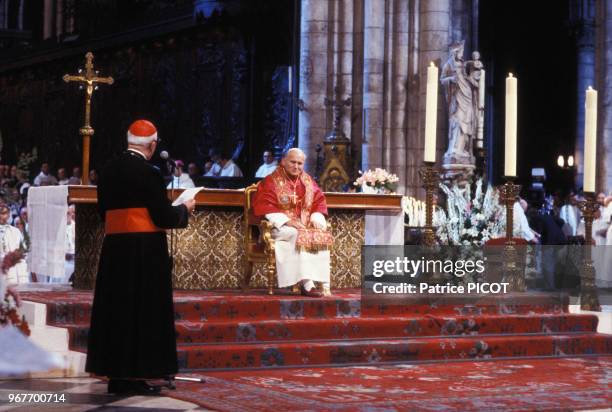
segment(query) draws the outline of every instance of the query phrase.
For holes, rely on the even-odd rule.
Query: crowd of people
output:
[[[557,192],[547,195],[542,202],[534,202],[528,203],[524,198],[519,198],[514,206],[514,231],[515,237],[520,237],[533,244],[558,245],[571,243],[584,245],[585,227],[584,219],[579,207],[579,202],[584,201],[584,197],[577,195],[575,191],[570,191],[564,198]],[[593,245],[612,245],[612,194],[608,195],[600,191],[595,198],[599,206],[594,217],[592,235]]]
[[[80,167],[74,167],[69,177],[65,168],[58,168],[56,174],[51,173],[48,162],[41,163],[40,172],[31,181],[27,177],[27,172],[21,170],[15,165],[0,165],[0,258],[17,249],[21,249],[27,252],[30,247],[30,234],[28,218],[27,200],[29,188],[33,186],[72,185],[81,185],[81,171]],[[66,269],[65,276],[60,279],[52,279],[42,274],[31,274],[24,260],[7,272],[9,284],[22,284],[32,282],[52,282],[67,283],[74,270],[75,238],[75,211],[74,206],[69,206],[67,214],[66,247]],[[97,184],[97,171],[92,169],[89,174],[90,184]]]

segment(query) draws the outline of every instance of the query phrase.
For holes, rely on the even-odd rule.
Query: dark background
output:
[[[503,180],[505,119],[505,79],[510,71],[518,80],[518,147],[517,172],[521,183],[525,185],[530,181],[531,167],[545,167],[548,178],[548,187],[565,187],[572,181],[572,172],[559,169],[556,162],[559,155],[573,155],[576,137],[577,65],[575,39],[569,16],[570,5],[568,0],[540,1],[517,0],[510,2],[480,0],[480,47],[488,77],[492,75],[493,83],[488,89],[491,105],[489,113],[493,119],[492,142],[493,181],[500,184]]]
[[[95,135],[92,140],[92,168],[100,168],[108,157],[125,147],[125,131],[133,119],[145,117],[157,124],[164,148],[176,158],[203,163],[210,147],[217,147],[230,152],[240,149],[237,161],[246,175],[252,175],[261,161],[261,153],[266,147],[290,145],[295,126],[289,123],[289,97],[287,91],[287,66],[297,64],[299,52],[299,0],[188,0],[166,1],[140,0],[64,0],[64,16],[72,15],[73,26],[43,42],[43,0],[26,0],[24,26],[21,32],[10,27],[0,31],[0,130],[3,139],[2,163],[15,163],[20,153],[38,148],[39,157],[32,167],[34,173],[43,160],[48,160],[53,170],[60,166],[70,167],[80,163],[81,143],[78,131],[83,122],[83,92],[74,84],[65,84],[60,77],[83,66],[85,52],[92,50],[95,56],[94,64],[103,74],[115,77],[115,85],[102,87],[94,93],[92,119]],[[504,110],[505,77],[510,70],[519,78],[518,171],[522,184],[528,183],[531,167],[545,167],[549,178],[548,187],[557,187],[570,183],[573,171],[560,171],[555,164],[558,154],[573,154],[576,129],[576,83],[577,69],[574,31],[570,21],[570,0],[529,1],[519,0],[508,2],[480,0],[479,47],[488,77],[488,116],[492,117],[484,132],[491,133],[490,170],[493,183],[500,183],[503,170]],[[15,13],[14,2],[9,1],[9,16]],[[294,74],[294,92],[298,83]]]
[[[73,8],[63,10],[65,21],[68,12],[73,16],[74,27],[50,39],[42,40],[43,1],[26,1],[26,17],[23,30],[1,29],[0,70],[0,129],[3,141],[2,163],[14,164],[21,153],[37,148],[39,156],[31,168],[33,177],[42,161],[48,160],[53,171],[62,166],[69,167],[80,164],[81,139],[77,132],[83,124],[84,93],[75,83],[67,84],[62,81],[62,75],[84,67],[84,54],[90,50],[95,54],[94,65],[103,76],[113,75],[115,82],[112,86],[102,85],[93,95],[91,123],[95,130],[91,146],[91,168],[101,168],[108,157],[124,148],[126,128],[134,119],[147,118],[156,124],[165,149],[175,158],[203,163],[211,147],[238,154],[237,161],[246,175],[252,175],[259,164],[264,147],[284,146],[290,133],[287,129],[287,67],[293,60],[294,18],[295,0],[200,1],[63,0]]]

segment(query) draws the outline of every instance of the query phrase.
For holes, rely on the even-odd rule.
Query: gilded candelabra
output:
[[[420,176],[426,191],[426,222],[424,230],[424,237],[423,242],[425,246],[432,247],[436,245],[435,231],[433,225],[433,199],[434,193],[437,189],[440,179],[440,171],[434,167],[435,163],[433,162],[424,162],[424,164],[419,171]]]
[[[597,291],[595,287],[595,268],[592,260],[591,251],[591,246],[593,245],[592,232],[592,225],[595,213],[599,210],[599,205],[595,200],[595,194],[592,192],[585,192],[585,200],[578,203],[578,206],[584,218],[585,226],[585,246],[580,273],[581,284],[580,285],[580,292],[581,310],[601,311]]]
[[[514,184],[515,177],[505,177],[506,183],[500,188],[501,198],[505,205],[506,211],[506,236],[503,257],[504,255],[504,282],[510,283],[510,290],[523,292],[525,289],[525,282],[524,275],[520,269],[519,264],[519,256],[513,236],[513,209],[516,199],[520,192],[520,185]]]

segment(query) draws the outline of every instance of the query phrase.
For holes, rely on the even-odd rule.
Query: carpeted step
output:
[[[584,315],[563,314],[538,316],[526,315],[507,315],[451,317],[430,315],[409,317],[365,317],[340,319],[334,318],[328,319],[275,320],[247,322],[200,322],[180,321],[176,322],[177,343],[259,342],[274,341],[305,340],[384,338],[404,338],[414,336],[438,336],[461,335],[547,333],[566,332],[595,332],[597,328],[597,317],[593,315]]]
[[[465,337],[450,338],[446,337],[399,339],[384,339],[353,341],[319,341],[270,344],[220,344],[185,346],[179,347],[179,364],[182,371],[227,368],[251,368],[285,366],[306,366],[368,364],[377,364],[394,362],[441,361],[493,358],[511,358],[591,355],[612,353],[612,336],[593,333],[578,334],[489,336]]]
[[[373,317],[431,315],[481,315],[551,313],[557,314],[566,312],[564,304],[557,297],[509,298],[484,299],[476,305],[470,299],[470,303],[440,304],[435,300],[425,304],[402,304],[395,301],[377,301],[371,304],[363,303],[359,296],[351,297],[334,296],[318,299],[306,298],[299,296],[275,296],[243,296],[239,298],[223,298],[189,301],[175,299],[176,320],[201,321],[222,321],[226,320],[239,321],[305,319],[355,318],[362,316]]]
[[[197,343],[281,342],[313,340],[332,340],[390,338],[404,338],[416,336],[465,336],[501,334],[510,334],[580,332],[595,332],[597,328],[597,317],[593,315],[562,314],[537,316],[525,315],[501,315],[470,317],[449,317],[428,315],[417,317],[409,317],[326,319],[276,320],[249,322],[200,322],[176,321],[177,342],[179,345]],[[70,338],[70,349],[79,351],[86,351],[89,325],[83,324],[57,323],[53,326],[68,329]]]
[[[285,293],[270,296],[260,291],[250,291],[248,295],[242,294],[237,291],[175,291],[174,295],[176,319],[188,321],[250,321],[261,320],[356,318],[361,316],[372,317],[433,315],[468,316],[508,314],[558,314],[566,312],[566,301],[557,295],[532,293],[526,296],[509,295],[504,297],[482,298],[479,302],[459,300],[453,305],[443,300],[430,300],[423,302],[410,301],[410,304],[404,304],[393,299],[361,300],[361,295],[353,290],[336,292],[334,296],[316,299]],[[90,322],[92,299],[92,292],[76,291],[72,292],[27,292],[22,294],[22,299],[48,304],[47,319],[50,324],[61,323],[86,324]]]

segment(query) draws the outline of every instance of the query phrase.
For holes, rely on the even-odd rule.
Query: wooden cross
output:
[[[79,132],[82,137],[83,141],[82,174],[82,184],[89,184],[89,168],[90,146],[90,137],[94,134],[94,130],[91,126],[90,122],[91,104],[91,100],[93,93],[98,87],[98,83],[112,85],[115,80],[111,77],[98,77],[98,71],[94,71],[93,60],[93,54],[89,51],[86,55],[85,71],[84,75],[82,69],[79,70],[77,75],[73,75],[65,74],[62,79],[66,82],[78,82],[81,88],[85,87],[85,122],[84,126],[80,128]]]

